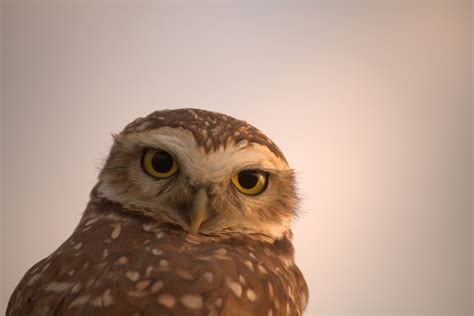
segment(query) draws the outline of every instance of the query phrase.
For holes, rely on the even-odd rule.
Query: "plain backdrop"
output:
[[[300,219],[294,224],[296,259],[310,286],[310,300],[306,315],[471,315],[472,311],[472,72],[472,5],[470,1],[399,1],[271,2],[102,2],[46,3],[4,2],[1,7],[1,181],[1,315],[15,286],[29,267],[56,249],[69,236],[77,224],[112,141],[111,135],[135,118],[163,108],[196,107],[222,112],[249,121],[267,134],[281,147],[292,167],[297,170],[301,200]]]

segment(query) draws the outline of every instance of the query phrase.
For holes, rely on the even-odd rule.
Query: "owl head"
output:
[[[207,235],[223,235],[231,233],[241,233],[277,239],[290,231],[290,224],[295,215],[296,201],[294,174],[279,148],[259,130],[243,121],[218,113],[195,109],[159,110],[143,118],[139,118],[126,126],[122,132],[114,136],[114,142],[109,156],[99,176],[99,181],[94,191],[97,196],[120,204],[125,211],[149,216],[160,222],[176,225],[189,232]]]

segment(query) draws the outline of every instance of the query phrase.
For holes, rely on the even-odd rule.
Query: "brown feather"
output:
[[[188,234],[179,227],[155,221],[145,216],[137,216],[123,210],[118,204],[103,200],[91,202],[75,232],[54,253],[31,268],[14,291],[8,306],[7,315],[210,315],[267,315],[271,309],[274,315],[300,315],[306,303],[307,287],[298,268],[282,258],[292,259],[293,248],[288,240],[282,240],[271,243],[261,241],[239,234],[233,234],[224,238]],[[303,301],[295,297],[304,297]]]

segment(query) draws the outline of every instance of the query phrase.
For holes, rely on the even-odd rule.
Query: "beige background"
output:
[[[344,1],[303,3],[249,2],[201,2],[121,4],[82,2],[71,4],[46,4],[4,3],[1,8],[1,62],[2,86],[1,137],[1,245],[0,314],[16,284],[31,265],[49,254],[72,232],[80,217],[111,141],[111,135],[137,116],[168,107],[199,107],[224,112],[252,122],[279,144],[298,174],[302,199],[301,217],[294,227],[297,261],[307,278],[311,295],[307,315],[471,315],[472,309],[472,107],[472,9],[469,1],[401,1],[383,2]]]

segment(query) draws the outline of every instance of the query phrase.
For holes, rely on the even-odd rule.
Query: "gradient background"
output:
[[[111,135],[136,117],[162,108],[197,107],[219,111],[247,120],[268,134],[284,151],[292,167],[298,171],[302,215],[294,227],[297,260],[310,286],[310,301],[306,315],[471,315],[472,309],[472,100],[472,3],[468,1],[401,1],[393,2],[344,1],[303,3],[250,2],[106,3],[78,2],[67,4],[5,2],[1,7],[1,174],[0,309],[1,315],[16,284],[30,266],[56,249],[76,227],[112,140]]]

